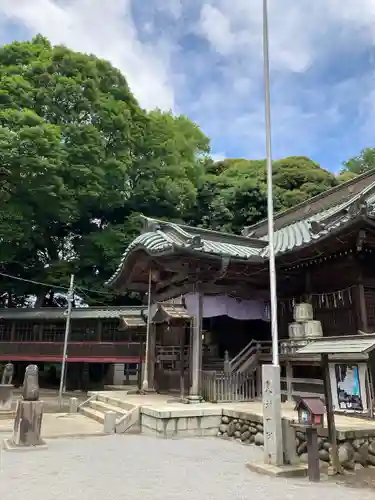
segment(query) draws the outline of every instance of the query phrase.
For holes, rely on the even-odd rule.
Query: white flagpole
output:
[[[276,276],[275,260],[274,241],[274,218],[273,195],[273,181],[272,176],[273,172],[272,163],[271,121],[270,84],[269,57],[268,17],[268,0],[263,0],[263,44],[264,66],[264,83],[265,105],[266,148],[267,178],[267,207],[268,229],[269,253],[270,296],[271,314],[272,350],[272,362],[274,366],[279,366],[278,326],[277,323],[277,299]]]
[[[267,179],[267,210],[268,226],[269,260],[270,300],[272,348],[272,365],[262,365],[263,400],[263,412],[265,441],[264,439],[265,462],[277,466],[283,465],[283,444],[281,418],[281,399],[279,353],[277,314],[277,296],[276,273],[274,243],[274,221],[272,165],[271,118],[270,85],[269,43],[268,24],[268,0],[263,0],[263,52],[264,74],[265,116],[266,151]]]

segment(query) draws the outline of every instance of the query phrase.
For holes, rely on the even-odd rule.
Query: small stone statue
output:
[[[23,401],[39,401],[39,378],[38,369],[37,365],[29,365],[26,367],[23,386]]]
[[[11,385],[12,383],[13,378],[14,374],[14,365],[11,363],[7,363],[4,368],[2,375],[1,384],[4,385]]]

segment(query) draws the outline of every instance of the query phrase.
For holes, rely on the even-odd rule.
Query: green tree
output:
[[[364,148],[358,156],[350,158],[350,159],[343,163],[343,168],[341,173],[351,172],[350,173],[357,175],[367,172],[367,171],[375,168],[375,148]]]
[[[209,150],[209,141],[199,128],[185,117],[157,111],[148,114],[140,108],[123,75],[106,61],[59,46],[53,47],[47,39],[37,35],[32,41],[5,45],[0,50],[0,162],[2,166],[0,196],[2,207],[0,214],[0,271],[34,280],[57,284],[68,283],[70,272],[76,272],[77,283],[88,288],[100,288],[117,266],[119,257],[127,244],[141,228],[138,213],[169,218],[182,218],[185,210],[195,204],[199,179],[203,170],[202,163]],[[39,294],[42,299],[47,290],[16,281],[1,279],[0,291],[5,289],[7,296],[23,300],[24,294]]]
[[[192,223],[236,233],[240,232],[244,226],[253,224],[266,216],[267,201],[266,164],[265,160],[228,159],[215,163],[208,163],[206,167],[206,175],[200,188],[196,208],[190,219]],[[338,184],[336,177],[308,158],[304,157],[289,157],[273,162],[274,202],[276,211],[291,207]]]

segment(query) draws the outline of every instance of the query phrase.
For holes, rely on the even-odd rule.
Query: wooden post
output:
[[[336,431],[334,416],[332,397],[332,392],[330,376],[329,370],[328,355],[323,353],[321,356],[321,364],[323,373],[324,387],[326,410],[327,417],[328,435],[329,441],[331,444],[332,460],[332,464],[333,474],[340,474],[341,469],[339,460],[338,451]]]
[[[185,359],[184,355],[185,339],[185,328],[181,328],[180,335],[180,396],[182,400],[184,397],[184,385],[185,387],[184,380],[184,369]]]
[[[366,303],[364,287],[362,280],[358,285],[357,288],[358,306],[359,310],[360,328],[363,332],[368,332],[367,310]]]
[[[10,341],[13,342],[15,341],[16,333],[16,323],[14,320],[11,324],[11,330],[10,337]],[[6,340],[5,338],[4,340]]]
[[[192,380],[189,397],[188,398],[189,402],[201,402],[200,390],[201,386],[200,380],[201,378],[201,369],[202,347],[202,295],[198,290],[198,308],[196,317],[194,317],[192,332],[191,370]]]
[[[289,361],[287,361],[286,364],[286,375],[287,395],[287,402],[289,403],[293,403],[293,367]]]
[[[148,375],[148,390],[151,391],[155,390],[155,378],[156,344],[156,326],[153,322],[150,326],[149,344]]]
[[[362,331],[368,333],[368,325],[367,310],[365,294],[364,285],[362,266],[362,262],[358,254],[355,261],[358,272],[357,279],[357,283],[355,300],[356,316],[357,316],[358,328]]]
[[[138,367],[137,376],[137,380],[138,390],[140,391],[142,387],[142,378],[143,358],[144,342],[141,341],[140,344],[140,349]]]
[[[99,344],[102,340],[102,329],[103,323],[102,325],[102,320],[99,319],[97,325],[97,329],[96,333],[97,337],[97,341]]]
[[[320,471],[319,456],[318,435],[316,427],[306,427],[307,442],[308,464],[308,470],[309,480],[313,482],[320,482]]]
[[[230,372],[230,366],[229,355],[228,350],[225,350],[224,357],[224,372],[225,374],[229,374]]]
[[[262,397],[262,367],[263,366],[259,365],[256,370],[256,395],[258,399],[261,399]]]

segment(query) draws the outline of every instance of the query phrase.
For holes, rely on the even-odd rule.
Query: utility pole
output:
[[[74,274],[71,273],[69,290],[67,295],[68,305],[66,318],[66,322],[64,340],[63,352],[61,374],[60,378],[59,395],[59,406],[62,407],[63,405],[63,393],[65,390],[66,363],[67,359],[67,349],[70,330],[70,326],[72,309],[74,294]]]
[[[150,342],[151,317],[152,293],[152,272],[151,267],[149,271],[148,294],[148,304],[147,323],[146,338],[145,361],[143,377],[142,388],[142,392],[146,392],[149,390],[148,379],[149,368]]]
[[[262,365],[263,402],[264,427],[265,441],[264,446],[265,454],[265,462],[278,466],[283,465],[283,454],[281,399],[279,353],[277,314],[277,294],[274,237],[273,177],[272,158],[271,123],[270,78],[269,49],[268,14],[268,0],[263,0],[263,62],[264,80],[265,114],[266,155],[267,175],[267,207],[268,229],[269,263],[270,299],[271,319],[272,353],[272,365]]]

